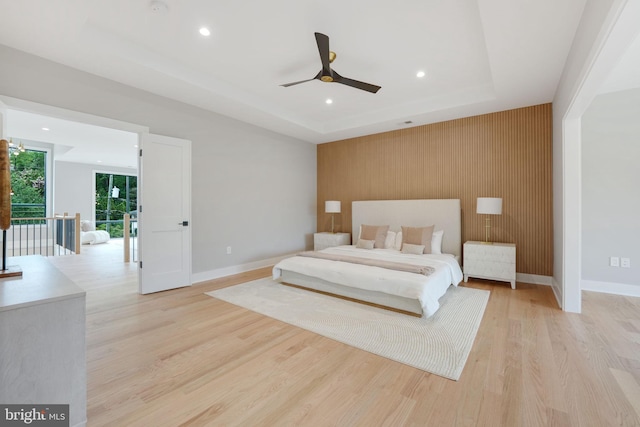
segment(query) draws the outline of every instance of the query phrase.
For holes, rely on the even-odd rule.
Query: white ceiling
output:
[[[10,136],[15,144],[23,143],[28,148],[38,148],[42,145],[34,145],[32,141],[47,143],[53,146],[54,159],[70,162],[95,164],[97,168],[101,165],[137,169],[137,134],[114,129],[70,121],[11,109],[7,110],[7,126]]]
[[[226,1],[194,0],[165,0],[166,11],[156,11],[151,0],[57,0],[0,0],[3,22],[0,31],[1,43],[63,64],[313,143],[318,143],[542,103],[551,103],[586,0],[400,0],[374,3],[366,0],[344,0],[337,9],[317,0]],[[135,165],[135,134],[81,125],[58,119],[47,118],[19,111],[10,111],[8,125],[11,136],[65,145],[56,149],[56,159],[130,167]],[[314,35],[317,30],[330,36],[330,48],[338,54],[332,67],[343,76],[383,86],[376,95],[334,83],[314,81],[283,89],[281,84],[314,77],[321,68]],[[640,87],[640,36],[603,86],[602,93]],[[212,29],[208,39],[197,32],[202,25]],[[420,80],[414,75],[421,69],[428,75]],[[335,101],[330,106],[324,102],[328,97]]]

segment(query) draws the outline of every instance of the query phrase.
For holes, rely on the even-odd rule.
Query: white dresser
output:
[[[316,251],[331,247],[343,245],[351,245],[351,237],[350,233],[339,233],[321,232],[314,234],[314,250]]]
[[[479,278],[510,282],[513,290],[516,286],[516,248],[515,244],[509,243],[500,243],[486,244],[482,242],[473,241],[464,242],[463,257],[464,281],[467,282],[469,277]]]
[[[4,404],[32,405],[37,404],[69,404],[68,426],[84,426],[87,421],[86,405],[87,401],[86,337],[85,292],[43,257],[38,255],[8,258],[7,265],[18,265],[23,272],[21,277],[1,279],[0,285],[0,402]]]

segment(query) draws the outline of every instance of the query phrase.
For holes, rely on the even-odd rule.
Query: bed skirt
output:
[[[294,285],[313,290],[319,291],[349,298],[397,310],[414,314],[420,316],[424,314],[419,300],[406,298],[375,291],[371,291],[340,285],[306,275],[285,270],[281,270],[281,275],[278,281]]]

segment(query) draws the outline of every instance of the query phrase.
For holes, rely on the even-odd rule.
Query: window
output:
[[[44,218],[46,214],[46,158],[47,152],[27,149],[23,152],[15,151],[10,155],[11,183],[12,196],[11,200],[12,204],[12,218]]]
[[[95,217],[96,229],[105,230],[109,233],[112,238],[119,237],[123,237],[123,214],[128,213],[133,217],[137,217],[137,177],[135,176],[113,174],[96,172],[95,186],[96,196]]]

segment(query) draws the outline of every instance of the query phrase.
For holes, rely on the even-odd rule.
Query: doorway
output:
[[[122,210],[135,213],[137,204],[137,184],[139,135],[147,132],[146,128],[129,124],[59,109],[52,107],[0,96],[0,112],[4,126],[2,136],[24,144],[27,149],[47,149],[50,175],[47,184],[45,216],[50,217],[66,213],[72,216],[79,212],[82,223],[89,222],[98,230],[109,228],[109,234],[118,235],[121,239],[123,225]],[[110,265],[117,263],[124,265],[124,253],[122,241],[110,248],[93,242],[80,245],[80,256],[76,260],[88,266],[101,264]],[[96,198],[101,192],[96,190],[96,172],[106,173],[113,176],[111,192],[105,209],[96,204]],[[125,269],[137,273],[137,265],[133,261]],[[113,193],[116,187],[118,194]]]
[[[190,216],[191,194],[191,141],[151,134],[148,128],[128,123],[0,95],[0,135],[5,136],[14,131],[7,114],[8,106],[13,111],[45,117],[53,121],[72,123],[85,129],[99,128],[104,131],[134,138],[124,142],[128,153],[132,154],[134,159],[128,167],[141,172],[138,182],[139,218],[138,227],[140,231],[138,273],[139,292],[143,293],[143,284],[147,279],[163,283],[162,288],[167,289],[174,287],[187,286],[191,285],[191,220]],[[143,262],[149,267],[165,265],[162,261],[167,256],[159,244],[158,237],[172,235],[174,240],[181,244],[164,246],[180,255],[180,263],[172,263],[173,269],[148,268],[143,274]],[[66,173],[68,184],[62,188],[58,173],[60,168],[54,166],[54,205],[59,202],[58,195],[75,186],[84,187],[93,183],[93,179],[78,179],[77,175]],[[83,153],[82,144],[78,141],[94,141],[90,138],[83,137],[76,140],[76,144],[73,148],[62,144],[54,149],[54,160],[59,162],[58,155],[73,157]],[[113,155],[116,143],[112,137],[95,146],[100,149],[96,163],[105,163],[102,159]],[[158,221],[150,222],[149,227],[144,226],[142,203],[146,196],[146,201],[151,201],[144,213],[151,219],[165,216],[172,221],[173,229]],[[180,191],[164,194],[162,183],[167,179],[182,183]],[[161,197],[164,204],[171,206],[176,202],[181,209],[168,215],[163,215],[163,206],[155,202]],[[143,255],[145,231],[149,242],[148,255]],[[93,165],[82,165],[69,161],[76,167],[93,170]],[[51,127],[44,125],[38,131],[49,132]],[[142,179],[143,174],[153,177],[164,177],[160,179]],[[177,276],[181,279],[171,285],[170,277]],[[147,289],[144,293],[163,290],[155,287]],[[148,161],[143,160],[143,143],[146,144],[145,155]],[[69,203],[74,203],[78,197],[68,199]],[[92,207],[84,212],[94,212]],[[89,190],[89,195],[95,191]],[[121,159],[121,155],[114,158]]]

